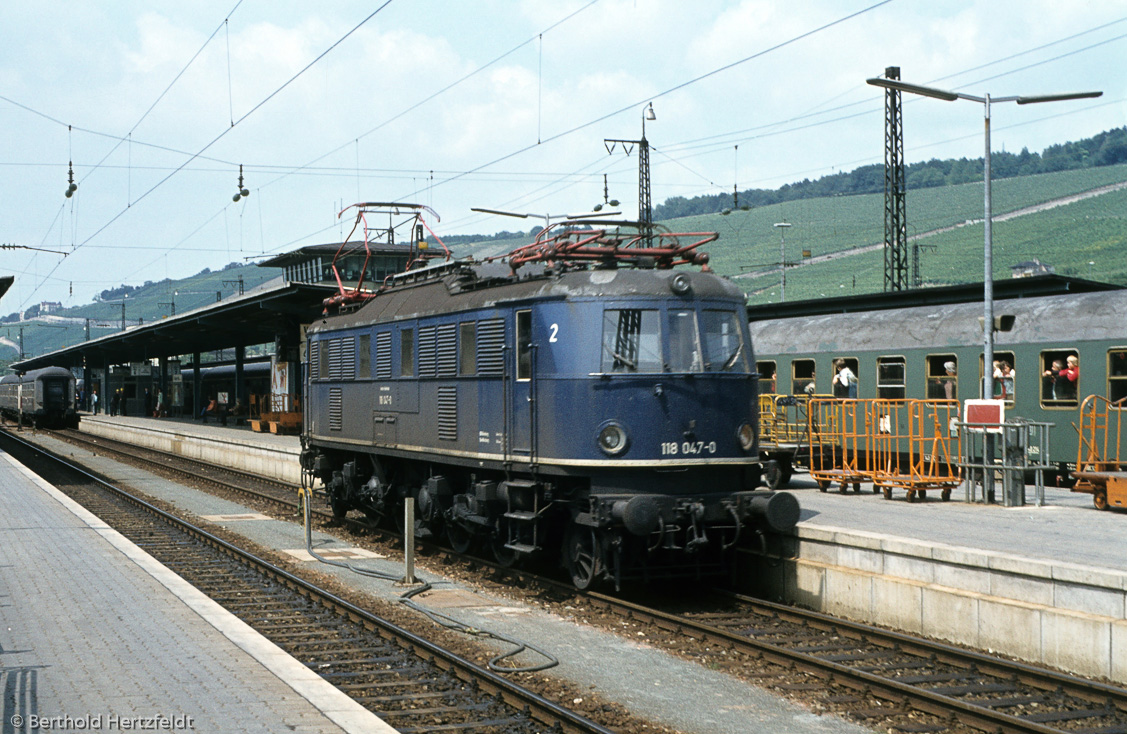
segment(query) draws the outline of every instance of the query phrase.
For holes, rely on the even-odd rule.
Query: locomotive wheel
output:
[[[474,543],[474,535],[459,524],[453,521],[449,521],[445,528],[447,537],[452,549],[459,554],[468,554]]]
[[[491,545],[493,554],[496,561],[500,566],[508,568],[515,566],[520,558],[520,554],[518,552],[506,547],[509,538],[508,521],[503,518],[498,523],[497,528],[492,538]]]
[[[778,489],[782,483],[782,471],[777,460],[769,460],[764,466],[764,473],[763,477],[766,485],[769,489],[774,490]]]
[[[1108,503],[1105,489],[1097,489],[1093,494],[1093,502],[1095,507],[1099,510],[1104,510],[1108,509]]]
[[[334,519],[341,520],[345,518],[350,508],[350,503],[344,498],[339,497],[334,493],[330,491],[329,496],[329,500]]]
[[[565,566],[575,587],[580,590],[588,590],[602,573],[601,555],[595,529],[572,524],[569,528],[564,543],[564,558]]]

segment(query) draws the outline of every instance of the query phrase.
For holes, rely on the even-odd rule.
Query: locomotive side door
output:
[[[535,452],[534,420],[535,410],[535,389],[534,372],[535,368],[534,349],[532,342],[532,310],[517,310],[515,314],[514,332],[515,342],[513,370],[510,374],[510,398],[507,406],[509,429],[508,445],[511,453],[533,460]]]

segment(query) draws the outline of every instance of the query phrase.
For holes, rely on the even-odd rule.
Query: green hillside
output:
[[[715,271],[736,279],[754,304],[778,300],[780,231],[772,224],[785,221],[794,225],[786,230],[786,261],[795,265],[787,272],[787,299],[794,300],[839,294],[877,292],[883,288],[883,250],[851,255],[851,250],[878,245],[883,241],[883,194],[799,200],[745,211],[681,218],[662,222],[675,231],[719,231],[721,239],[708,248]],[[995,181],[993,189],[994,278],[1010,278],[1010,266],[1036,257],[1062,274],[1087,277],[1090,260],[1094,279],[1127,284],[1127,192],[1122,190],[1005,221],[996,219],[1010,213],[1127,180],[1127,164]],[[970,184],[908,192],[906,211],[910,238],[949,227],[957,229],[921,238],[921,276],[924,286],[982,281],[983,215],[983,184]],[[802,263],[804,249],[813,257],[836,255],[829,261]]]

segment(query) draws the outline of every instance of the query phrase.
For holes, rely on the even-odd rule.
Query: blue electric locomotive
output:
[[[406,496],[416,499],[418,525],[423,532],[444,533],[456,550],[487,542],[502,564],[560,552],[575,585],[583,589],[600,580],[723,572],[730,548],[764,529],[787,530],[798,520],[794,496],[756,489],[759,481],[756,378],[742,292],[707,270],[707,257],[695,249],[716,235],[691,235],[696,241],[682,245],[685,235],[631,233],[627,228],[580,222],[561,232],[546,230],[535,243],[497,262],[448,261],[397,274],[355,309],[323,319],[309,328],[303,466],[321,481],[338,516],[355,507],[375,517],[398,514]],[[678,263],[699,263],[706,272],[672,269]]]
[[[70,371],[61,367],[49,367],[17,375],[7,375],[0,379],[0,411],[12,418],[21,417],[39,427],[59,428],[64,427],[77,427],[78,417],[75,409],[76,379]]]

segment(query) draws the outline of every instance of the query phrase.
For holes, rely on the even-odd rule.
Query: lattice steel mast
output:
[[[884,292],[908,289],[908,271],[906,201],[906,181],[904,157],[901,94],[899,90],[887,88],[885,102],[886,121],[885,130],[885,202],[884,214],[885,234],[885,249]],[[900,67],[886,67],[885,78],[898,80],[900,76]],[[920,286],[918,251],[914,263],[912,285]]]

